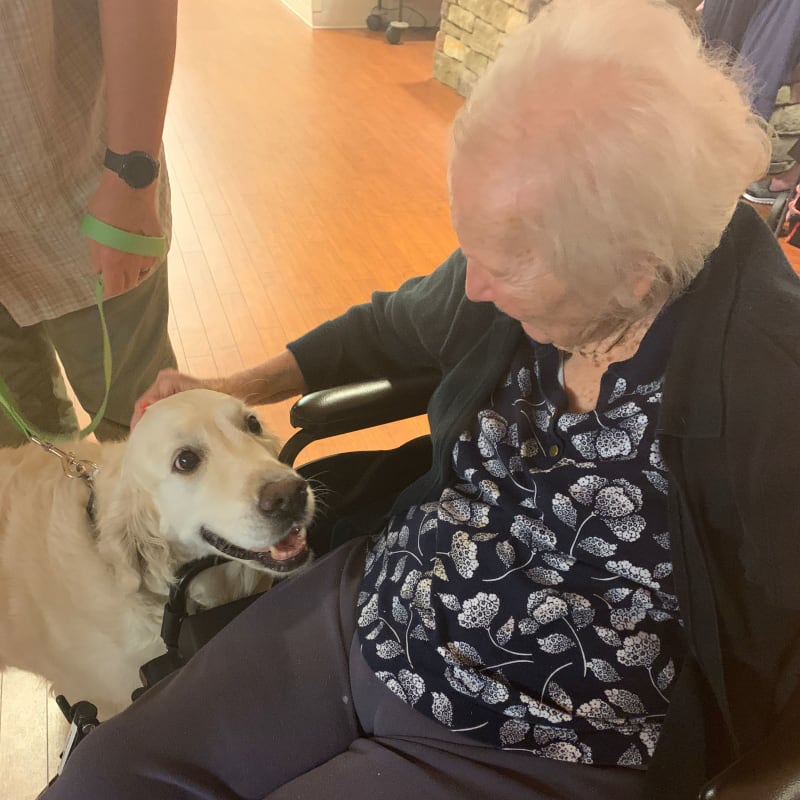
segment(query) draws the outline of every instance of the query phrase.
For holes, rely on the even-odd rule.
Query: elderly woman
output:
[[[399,496],[384,532],[369,540],[353,540],[264,596],[174,676],[96,732],[79,748],[46,799],[373,798],[689,798],[712,775],[779,726],[798,688],[800,607],[796,462],[800,448],[793,408],[800,393],[800,284],[761,221],[736,198],[769,161],[769,139],[736,84],[711,63],[676,11],[658,0],[555,0],[533,23],[510,38],[454,123],[450,176],[453,221],[461,246],[442,266],[317,328],[265,363],[222,381],[201,381],[175,373],[163,374],[145,401],[201,384],[265,403],[344,382],[436,370],[442,378],[428,408],[434,448],[431,470]]]

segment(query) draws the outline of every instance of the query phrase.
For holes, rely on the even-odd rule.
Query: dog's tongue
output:
[[[272,558],[278,561],[283,561],[294,557],[301,553],[306,547],[306,533],[304,529],[298,528],[293,528],[289,534],[276,544],[269,548],[254,549],[254,552],[269,552]]]

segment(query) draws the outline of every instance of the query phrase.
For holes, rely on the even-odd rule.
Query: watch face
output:
[[[122,178],[133,188],[145,188],[153,182],[158,174],[158,163],[147,153],[135,151],[126,155],[119,173]]]

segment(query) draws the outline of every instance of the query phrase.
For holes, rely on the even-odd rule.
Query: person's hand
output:
[[[219,389],[219,381],[212,379],[202,379],[181,373],[173,369],[166,369],[160,371],[155,381],[150,387],[136,402],[130,427],[133,429],[146,411],[147,407],[158,401],[183,391],[199,388]]]
[[[97,190],[88,204],[88,211],[99,220],[113,226],[132,233],[150,236],[162,236],[163,232],[157,213],[157,183],[142,190],[133,189],[115,174],[105,169]],[[129,254],[88,239],[90,259],[93,272],[103,277],[105,298],[109,298],[134,288],[139,282],[145,278],[156,262],[156,258]]]

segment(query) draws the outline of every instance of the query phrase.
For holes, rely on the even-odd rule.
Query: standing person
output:
[[[86,212],[121,231],[152,237],[170,236],[169,186],[160,146],[175,54],[177,0],[0,0],[0,244],[0,372],[24,416],[40,430],[67,435],[78,431],[76,418],[61,377],[57,356],[83,408],[92,415],[99,410],[105,392],[99,316],[95,303],[96,275],[103,277],[114,372],[108,408],[96,432],[99,438],[123,438],[127,433],[133,399],[152,381],[159,369],[176,364],[167,331],[168,301],[166,257],[142,257],[85,238],[78,229]],[[25,439],[4,417],[0,421],[0,446],[16,445]]]
[[[260,598],[176,672],[82,741],[43,800],[379,800],[491,798],[495,800],[687,800],[746,749],[792,739],[800,697],[800,601],[796,464],[800,440],[794,409],[800,389],[800,282],[756,212],[737,201],[743,187],[767,167],[769,138],[736,83],[711,62],[676,10],[661,0],[553,0],[531,24],[510,35],[454,122],[449,171],[452,220],[461,247],[438,268],[320,325],[265,362],[211,384],[168,371],[143,398],[137,425],[154,424],[142,406],[181,389],[209,384],[258,403],[377,376],[399,379],[431,371],[441,378],[428,406],[433,451],[429,471],[399,493],[383,529],[375,537],[353,539]]]
[[[731,47],[738,54],[737,63],[750,72],[753,90],[752,107],[765,121],[769,121],[775,109],[777,94],[800,61],[800,3],[795,0],[704,0],[702,8],[702,27],[707,40],[712,43],[722,43]],[[788,169],[780,167],[766,179],[752,183],[743,194],[747,199],[759,203],[773,203],[781,192],[793,189],[800,175],[800,164],[796,163]],[[796,153],[790,149],[790,154],[793,158]]]

